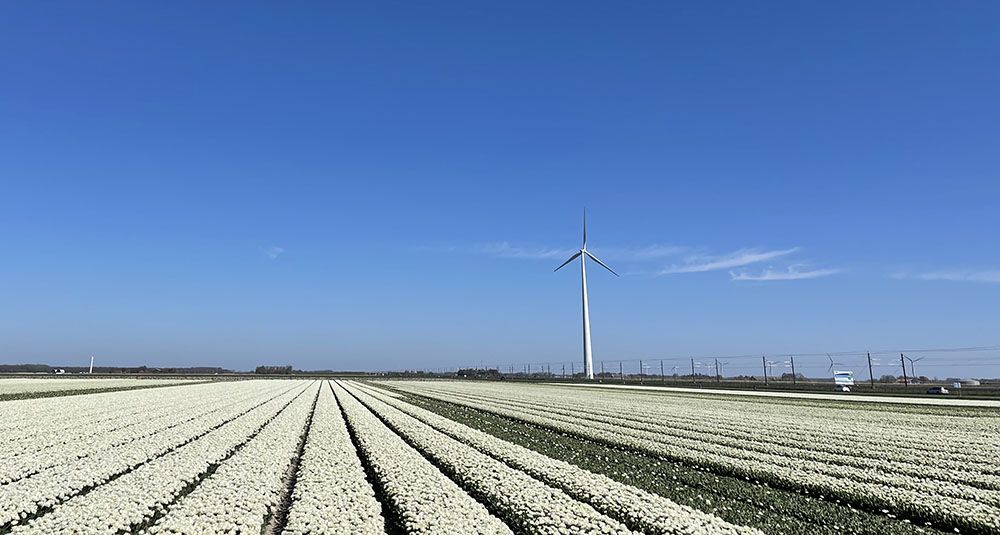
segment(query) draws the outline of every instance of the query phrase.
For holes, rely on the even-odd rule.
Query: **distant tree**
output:
[[[501,375],[497,369],[465,368],[467,369],[459,369],[456,373],[458,377],[479,379],[498,380]]]
[[[264,375],[286,375],[291,374],[293,369],[292,366],[266,366],[260,365],[255,370],[255,374]]]
[[[897,377],[893,375],[889,374],[885,374],[880,377],[879,380],[880,383],[894,383],[897,381]]]

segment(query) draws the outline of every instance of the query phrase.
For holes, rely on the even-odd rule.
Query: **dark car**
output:
[[[949,395],[949,391],[946,387],[935,386],[937,387],[932,387],[927,390],[927,394],[938,395]]]

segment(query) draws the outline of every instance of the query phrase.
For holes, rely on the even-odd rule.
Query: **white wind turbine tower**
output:
[[[586,214],[584,209],[583,226],[583,242],[580,250],[553,271],[557,271],[579,257],[581,261],[583,328],[583,338],[584,370],[586,379],[594,379],[590,326],[588,292],[587,286],[586,265],[587,256],[609,271],[617,277],[619,275],[595,256],[587,250],[586,219]]]

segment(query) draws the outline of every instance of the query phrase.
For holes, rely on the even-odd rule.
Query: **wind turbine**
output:
[[[842,363],[835,362],[833,358],[831,357],[829,353],[827,353],[827,356],[830,362],[830,365],[828,369],[828,373],[832,373],[835,371],[835,367],[838,366],[842,366]]]
[[[914,369],[914,364],[915,362],[923,360],[927,356],[921,357],[919,357],[915,359],[905,356],[904,358],[910,362],[910,373],[911,377],[915,379],[916,377]]]
[[[588,295],[586,269],[586,260],[588,257],[609,271],[617,277],[619,275],[595,256],[587,250],[586,217],[586,213],[584,209],[583,224],[583,241],[580,250],[574,254],[562,264],[553,271],[557,271],[579,257],[581,262],[582,298],[583,322],[583,341],[584,367],[585,377],[592,380],[594,377],[593,368]]]

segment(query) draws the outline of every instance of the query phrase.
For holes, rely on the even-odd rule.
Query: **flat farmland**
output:
[[[196,383],[196,380],[174,379],[142,379],[120,378],[105,379],[91,378],[29,378],[0,378],[0,401],[14,399],[25,399],[91,393],[106,392]]]
[[[674,534],[717,533],[1000,533],[1000,415],[995,409],[723,396],[488,382],[400,381],[253,380],[179,385],[0,402],[0,533],[256,533],[651,533]]]

